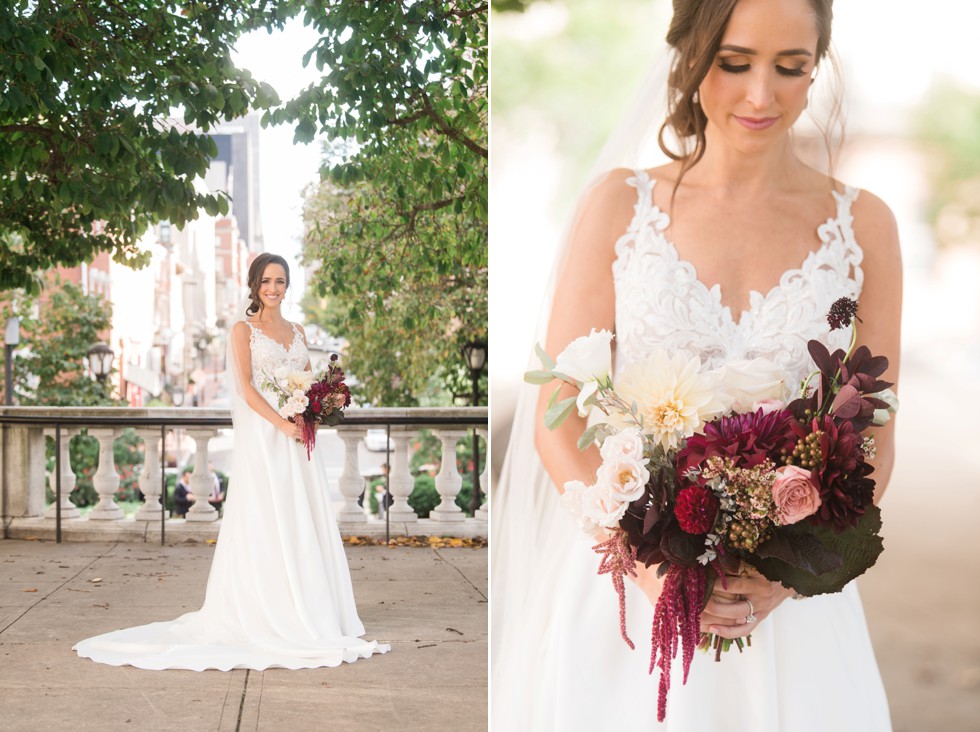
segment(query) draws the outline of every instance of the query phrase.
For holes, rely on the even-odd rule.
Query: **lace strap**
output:
[[[632,174],[626,181],[628,185],[636,189],[636,195],[637,197],[634,208],[634,221],[642,216],[645,212],[657,209],[653,201],[653,194],[656,180],[651,178],[645,169],[635,169]]]
[[[858,197],[860,189],[847,185],[842,193],[833,192],[837,205],[837,213],[835,218],[831,223],[835,230],[831,238],[839,242],[842,259],[852,268],[851,277],[860,289],[863,282],[863,271],[860,266],[863,260],[863,251],[856,239],[853,228],[853,215],[851,209],[853,203]]]

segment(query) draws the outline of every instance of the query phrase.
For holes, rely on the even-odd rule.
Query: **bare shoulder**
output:
[[[617,168],[599,176],[590,183],[583,198],[583,207],[590,209],[601,209],[601,212],[607,214],[626,211],[632,211],[636,198],[636,188],[630,184],[630,180],[636,175],[635,171],[624,168]]]
[[[637,194],[636,188],[630,182],[636,172],[625,169],[614,169],[595,179],[586,189],[582,195],[568,234],[569,250],[573,258],[587,267],[604,266],[613,258],[614,243],[628,228],[634,214]]]
[[[897,223],[893,212],[883,200],[869,191],[862,190],[852,204],[853,228],[856,240],[861,247],[868,264],[889,269],[902,267]]]
[[[236,340],[248,339],[250,330],[246,322],[240,320],[234,323],[231,329],[232,338]]]

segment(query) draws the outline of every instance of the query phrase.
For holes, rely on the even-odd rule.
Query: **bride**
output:
[[[713,369],[731,360],[764,357],[781,365],[786,384],[797,384],[812,369],[805,345],[813,337],[832,347],[847,347],[850,332],[829,332],[825,313],[840,296],[860,300],[860,342],[890,360],[889,381],[897,381],[901,300],[901,262],[895,221],[886,204],[802,163],[793,147],[792,128],[808,103],[808,91],[830,43],[832,0],[676,0],[667,40],[675,56],[668,81],[668,112],[659,140],[672,162],[657,168],[608,172],[584,195],[559,263],[544,348],[552,357],[593,328],[615,331],[617,369],[662,348],[696,357]],[[596,449],[580,452],[575,444],[586,423],[574,413],[557,431],[542,428],[549,388],[536,401],[523,399],[493,505],[493,729],[588,730],[619,728],[772,732],[891,729],[889,712],[855,583],[841,593],[791,600],[792,592],[756,573],[728,580],[727,593],[718,584],[702,615],[702,629],[730,638],[752,636],[752,645],[744,653],[728,652],[719,664],[710,655],[696,654],[686,686],[673,676],[665,724],[656,724],[657,684],[648,674],[649,640],[630,651],[619,636],[617,598],[590,548],[597,538],[581,535],[559,505],[556,488],[571,480],[589,480],[601,462]],[[661,591],[655,568],[641,569],[626,598],[630,638],[649,639],[653,606]],[[893,460],[893,422],[876,432],[876,501],[885,489]]]
[[[308,460],[305,448],[299,443],[302,426],[283,419],[272,405],[275,398],[262,389],[263,375],[282,367],[292,371],[312,368],[302,327],[284,320],[280,307],[289,284],[288,264],[281,256],[264,253],[255,258],[248,272],[249,305],[231,330],[228,365],[235,386],[233,398],[234,445],[232,458],[234,486],[226,505],[202,608],[173,620],[115,631],[79,642],[74,648],[80,656],[102,663],[151,669],[226,670],[334,666],[390,650],[387,646],[358,638],[366,632],[357,614],[346,557],[330,503],[321,451]]]

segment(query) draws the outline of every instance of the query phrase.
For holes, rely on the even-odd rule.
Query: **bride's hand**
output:
[[[701,615],[701,632],[708,632],[727,638],[743,637],[749,635],[759,623],[775,610],[784,600],[793,595],[793,591],[787,589],[777,582],[771,582],[750,567],[745,575],[729,575],[726,579],[727,587],[723,587],[720,579],[716,579],[713,591]],[[755,618],[753,622],[745,622],[752,613]]]
[[[298,441],[302,441],[303,434],[302,419],[296,416],[296,421],[292,422],[284,419],[279,426],[279,429],[288,436]]]
[[[644,566],[642,562],[637,562],[635,569],[637,573],[637,577],[630,577],[631,581],[641,589],[651,604],[651,606],[655,606],[662,592],[663,582],[662,578],[657,578],[657,572],[660,565],[653,565],[649,567]]]

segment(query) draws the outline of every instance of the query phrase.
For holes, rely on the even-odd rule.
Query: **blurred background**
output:
[[[928,729],[977,730],[980,722],[980,533],[974,529],[980,510],[980,391],[980,119],[980,67],[975,56],[980,4],[959,0],[866,0],[835,4],[834,43],[842,68],[846,139],[833,172],[844,182],[872,191],[890,205],[898,220],[904,261],[904,308],[897,465],[883,507],[886,552],[860,585],[897,732]],[[491,243],[492,459],[495,474],[503,462],[514,406],[529,357],[539,312],[560,232],[609,132],[662,48],[671,8],[669,0],[493,0],[491,22]]]

